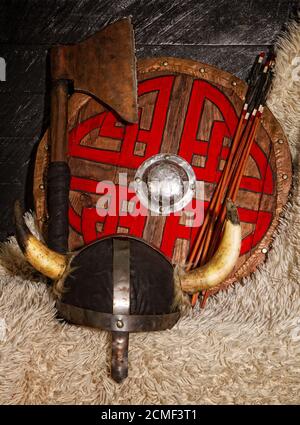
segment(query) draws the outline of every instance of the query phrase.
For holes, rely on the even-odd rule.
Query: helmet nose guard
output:
[[[73,259],[71,263],[71,272],[67,276],[64,283],[64,291],[61,298],[57,303],[57,309],[62,317],[73,324],[82,325],[103,329],[112,333],[111,377],[117,382],[121,382],[128,376],[128,357],[129,333],[163,330],[172,328],[179,318],[180,312],[172,311],[175,287],[173,273],[173,267],[163,254],[141,240],[131,237],[118,235],[100,240],[82,249]]]

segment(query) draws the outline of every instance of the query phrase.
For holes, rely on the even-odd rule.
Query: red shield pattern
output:
[[[99,181],[111,181],[118,185],[120,173],[127,173],[129,182],[133,180],[137,168],[148,158],[159,153],[174,153],[188,161],[193,167],[197,180],[204,182],[203,199],[193,200],[204,202],[204,209],[208,207],[214,188],[220,177],[230,148],[230,143],[236,127],[246,87],[244,83],[231,75],[208,66],[191,61],[168,58],[164,60],[153,59],[141,61],[138,68],[139,123],[126,125],[112,112],[105,109],[92,99],[82,95],[79,102],[75,101],[69,124],[69,163],[72,175],[71,182],[69,216],[70,230],[69,247],[73,250],[109,234],[124,233],[140,237],[153,244],[175,262],[184,262],[195,237],[199,230],[199,226],[191,226],[191,221],[184,214],[180,216],[172,214],[166,217],[143,216],[136,214],[122,215],[122,202],[130,203],[131,212],[142,207],[136,202],[131,202],[135,194],[126,195],[126,188],[120,192],[117,202],[117,215],[98,216],[95,205],[102,193],[97,186]],[[242,270],[244,276],[264,258],[264,252],[268,245],[277,222],[280,209],[285,202],[289,190],[291,173],[288,147],[281,128],[267,109],[252,148],[245,174],[242,179],[237,203],[242,226],[243,239],[240,259],[235,271]],[[281,149],[280,153],[276,152],[276,143]],[[280,139],[284,143],[277,144]],[[281,158],[286,158],[285,164]]]

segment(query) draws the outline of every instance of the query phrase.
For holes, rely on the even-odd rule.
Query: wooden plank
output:
[[[0,114],[0,133],[1,137],[22,137],[32,138],[41,137],[45,128],[48,124],[49,118],[49,110],[48,99],[45,100],[45,94],[22,93],[14,92],[10,94],[4,93],[0,93],[0,103],[1,107]]]
[[[28,44],[40,44],[69,43],[76,42],[100,29],[108,23],[122,17],[132,15],[136,31],[136,39],[139,44],[183,44],[187,45],[206,44],[252,44],[267,44],[273,41],[287,19],[294,1],[288,0],[258,0],[254,1],[222,0],[215,2],[208,0],[199,1],[191,0],[150,0],[146,1],[134,0],[114,0],[97,2],[93,0],[64,0],[56,1],[50,0],[36,1],[14,0],[1,6],[6,25],[1,26],[0,35],[0,42],[4,42]]]
[[[0,84],[0,93],[7,92],[19,92],[40,93],[44,93],[46,88],[46,72],[47,68],[46,63],[47,51],[44,47],[40,48],[39,47],[26,49],[17,45],[9,45],[1,46],[0,44],[0,57],[4,58],[6,62],[6,81],[2,81]]]
[[[150,1],[140,9],[135,10],[134,14],[136,25],[136,43],[193,45],[200,44],[220,45],[251,44],[267,44],[273,40],[288,16],[290,1],[267,0],[245,1],[234,0],[213,2],[209,0],[198,2],[191,0],[182,1],[175,0],[163,2]]]
[[[38,142],[38,138],[4,138],[0,137],[0,149],[1,153],[0,160],[0,182],[14,182],[14,180],[19,174],[22,168],[27,168],[30,159],[33,153],[33,148]]]

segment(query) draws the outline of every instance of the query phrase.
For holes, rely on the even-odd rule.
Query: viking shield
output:
[[[74,93],[69,101],[68,137],[68,162],[71,172],[69,199],[69,250],[74,251],[100,238],[119,233],[132,235],[143,239],[159,249],[175,264],[184,264],[198,232],[229,153],[231,143],[242,107],[247,87],[246,83],[232,75],[208,65],[191,60],[175,58],[154,58],[137,61],[139,120],[137,124],[125,124],[113,112],[86,94]],[[283,207],[287,200],[292,176],[290,154],[287,140],[279,124],[267,107],[265,109],[240,187],[236,202],[242,226],[242,246],[239,260],[231,276],[222,284],[223,288],[254,271],[266,256]],[[147,214],[134,190],[125,192],[128,186],[133,184],[137,172],[146,161],[161,154],[176,155],[191,166],[200,190],[196,190],[191,201],[192,209],[187,208],[180,214]],[[40,143],[37,154],[34,179],[34,199],[38,224],[43,234],[47,237],[47,222],[48,218],[46,196],[47,191],[48,139],[49,135],[47,131]],[[114,196],[115,213],[105,215],[105,210]],[[198,204],[199,208],[196,221],[194,211]]]

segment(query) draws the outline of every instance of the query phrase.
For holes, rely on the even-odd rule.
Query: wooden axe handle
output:
[[[67,129],[68,123],[68,80],[61,79],[53,82],[51,93],[51,110],[50,139],[51,159],[48,171],[48,195],[47,199],[48,203],[49,220],[48,227],[48,246],[55,251],[62,253],[66,253],[68,249],[69,226],[68,219],[69,197],[70,171],[67,161],[68,139]]]
[[[51,150],[51,162],[61,161],[65,162],[67,157],[67,135],[68,113],[68,80],[59,80],[54,82],[52,87],[51,94],[51,121],[50,128]]]

